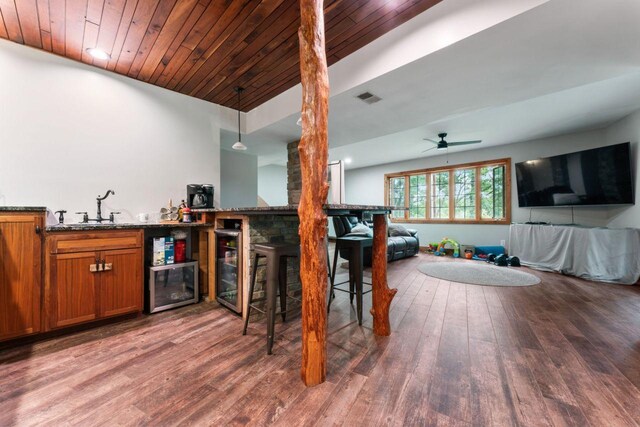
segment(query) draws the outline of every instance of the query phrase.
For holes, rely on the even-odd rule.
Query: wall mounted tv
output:
[[[554,207],[634,204],[634,197],[630,153],[630,142],[561,155],[515,163],[519,207]]]

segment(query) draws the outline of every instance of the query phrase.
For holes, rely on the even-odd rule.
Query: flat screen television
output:
[[[545,207],[615,205],[635,204],[632,177],[630,151],[630,142],[545,158],[516,163],[516,175],[519,207]]]

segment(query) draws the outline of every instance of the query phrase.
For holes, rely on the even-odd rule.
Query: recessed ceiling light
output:
[[[101,49],[97,48],[87,48],[86,51],[92,56],[97,59],[103,60],[107,60],[111,59],[111,57],[108,53]]]
[[[349,158],[345,158],[344,160],[345,164],[350,164],[352,163],[352,159],[348,157]]]

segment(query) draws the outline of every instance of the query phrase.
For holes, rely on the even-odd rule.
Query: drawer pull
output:
[[[98,263],[91,264],[89,265],[90,269],[90,272],[94,273],[113,270],[113,265],[112,263],[100,262],[96,262]]]

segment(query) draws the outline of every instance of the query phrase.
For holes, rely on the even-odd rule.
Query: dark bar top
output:
[[[67,224],[62,224],[46,226],[45,230],[50,233],[55,232],[84,231],[111,230],[136,229],[178,228],[189,227],[213,227],[213,224],[191,222],[193,223],[131,223],[97,224],[92,223],[88,224],[73,223]]]
[[[33,207],[35,206],[0,206],[0,212],[46,212],[46,207],[39,206]]]
[[[196,213],[225,213],[279,215],[297,215],[298,205],[286,205],[282,206],[252,207],[217,208],[197,209],[191,209]],[[325,204],[324,209],[328,215],[341,215],[356,214],[365,212],[372,213],[389,213],[395,208],[391,206],[373,205],[337,204]]]

